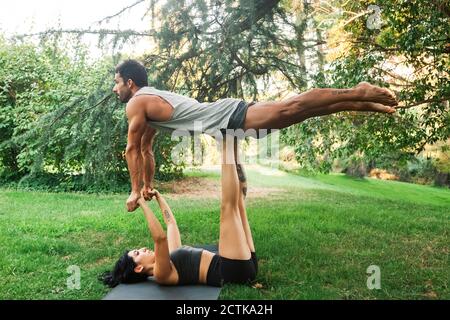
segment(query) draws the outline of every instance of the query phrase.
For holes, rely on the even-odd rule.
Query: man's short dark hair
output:
[[[130,59],[122,62],[116,67],[115,72],[119,74],[122,77],[124,82],[127,82],[130,78],[134,82],[136,86],[141,87],[148,86],[148,79],[147,72],[145,68],[142,64],[135,60]]]

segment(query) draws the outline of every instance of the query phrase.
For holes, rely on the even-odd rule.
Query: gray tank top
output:
[[[201,103],[194,99],[168,91],[159,90],[152,87],[142,87],[136,92],[134,96],[145,95],[155,95],[160,97],[169,103],[175,109],[171,119],[167,121],[148,121],[149,125],[156,129],[170,132],[176,130],[183,130],[191,132],[206,133],[210,133],[222,129],[226,129],[230,118],[233,113],[237,108],[241,100],[232,98],[223,99],[210,103]]]

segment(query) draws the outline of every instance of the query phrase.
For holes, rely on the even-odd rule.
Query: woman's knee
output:
[[[239,215],[239,210],[237,198],[236,196],[236,201],[227,201],[221,204],[221,217],[223,216],[225,217]]]

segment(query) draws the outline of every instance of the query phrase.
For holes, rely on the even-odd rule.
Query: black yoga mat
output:
[[[152,280],[152,277],[149,277],[148,281],[135,284],[121,284],[111,290],[102,300],[217,300],[220,293],[221,288],[204,285],[165,286],[158,284]],[[209,251],[217,253],[218,251],[217,245],[200,245],[194,247],[205,249]]]

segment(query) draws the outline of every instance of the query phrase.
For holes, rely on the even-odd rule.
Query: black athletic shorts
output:
[[[236,109],[232,114],[228,122],[227,127],[226,129],[222,129],[220,130],[223,135],[225,135],[227,129],[236,130],[240,129],[244,130],[245,121],[247,113],[248,107],[256,103],[252,102],[248,105],[245,101],[241,101],[238,105]]]
[[[244,130],[245,119],[246,117],[248,107],[255,103],[253,102],[249,104],[248,105],[245,101],[241,101],[238,105],[236,109],[231,116],[228,123],[227,128],[227,129],[231,129],[235,130],[240,129]]]
[[[221,286],[226,283],[248,284],[256,278],[258,267],[256,254],[252,251],[250,260],[236,260],[225,258],[217,254],[213,258],[209,267],[207,275],[207,284],[213,286]]]
[[[227,129],[231,131],[227,133],[231,135],[235,134],[235,130],[242,129],[242,133],[236,132],[236,136],[241,138],[248,136],[258,139],[263,138],[277,130],[277,129],[254,130],[250,130],[246,132],[244,132],[245,121],[247,113],[249,107],[255,104],[257,102],[252,102],[248,104],[244,101],[241,101],[238,105],[236,109],[232,114],[230,118],[226,129],[221,129],[222,136],[224,137],[227,132]],[[240,136],[243,132],[244,136]]]

